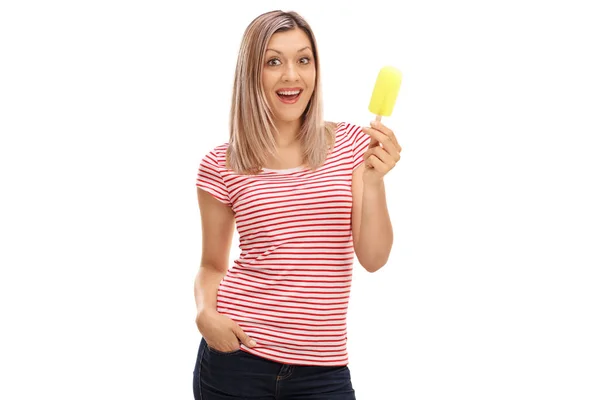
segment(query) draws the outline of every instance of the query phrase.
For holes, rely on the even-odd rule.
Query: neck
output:
[[[301,123],[300,119],[293,121],[277,121],[275,125],[277,131],[275,137],[275,141],[278,148],[284,148],[292,146],[297,144],[298,139],[298,135],[300,131]]]

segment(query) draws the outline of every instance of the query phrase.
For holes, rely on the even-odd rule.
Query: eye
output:
[[[308,57],[303,57],[300,59],[300,63],[303,64],[309,64],[310,62],[310,58]]]
[[[267,65],[272,66],[277,66],[281,64],[281,62],[280,60],[276,58],[271,58],[267,63]]]

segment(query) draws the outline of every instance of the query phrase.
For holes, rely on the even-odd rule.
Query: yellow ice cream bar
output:
[[[369,111],[378,116],[391,116],[402,81],[402,73],[397,68],[390,66],[386,66],[381,69],[378,75],[369,105]]]

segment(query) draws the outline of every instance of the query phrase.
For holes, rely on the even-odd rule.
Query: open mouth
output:
[[[276,92],[278,96],[281,101],[287,104],[292,104],[296,102],[300,96],[300,95],[302,91],[301,89],[297,89],[295,90],[284,90],[278,91]]]

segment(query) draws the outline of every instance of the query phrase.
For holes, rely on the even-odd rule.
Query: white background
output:
[[[200,337],[194,323],[193,281],[200,261],[201,234],[195,184],[198,164],[205,153],[227,140],[227,125],[235,62],[242,33],[253,17],[271,9],[297,10],[313,25],[322,55],[326,119],[366,125],[373,117],[366,109],[379,67],[389,64],[400,68],[405,76],[393,116],[383,121],[393,128],[403,148],[403,159],[386,179],[396,241],[388,266],[372,275],[357,266],[349,313],[350,366],[358,399],[502,399],[600,399],[600,213],[598,137],[600,133],[599,15],[588,1],[362,1],[89,1],[10,1],[0,5],[0,240],[0,399],[192,399],[192,372]]]

